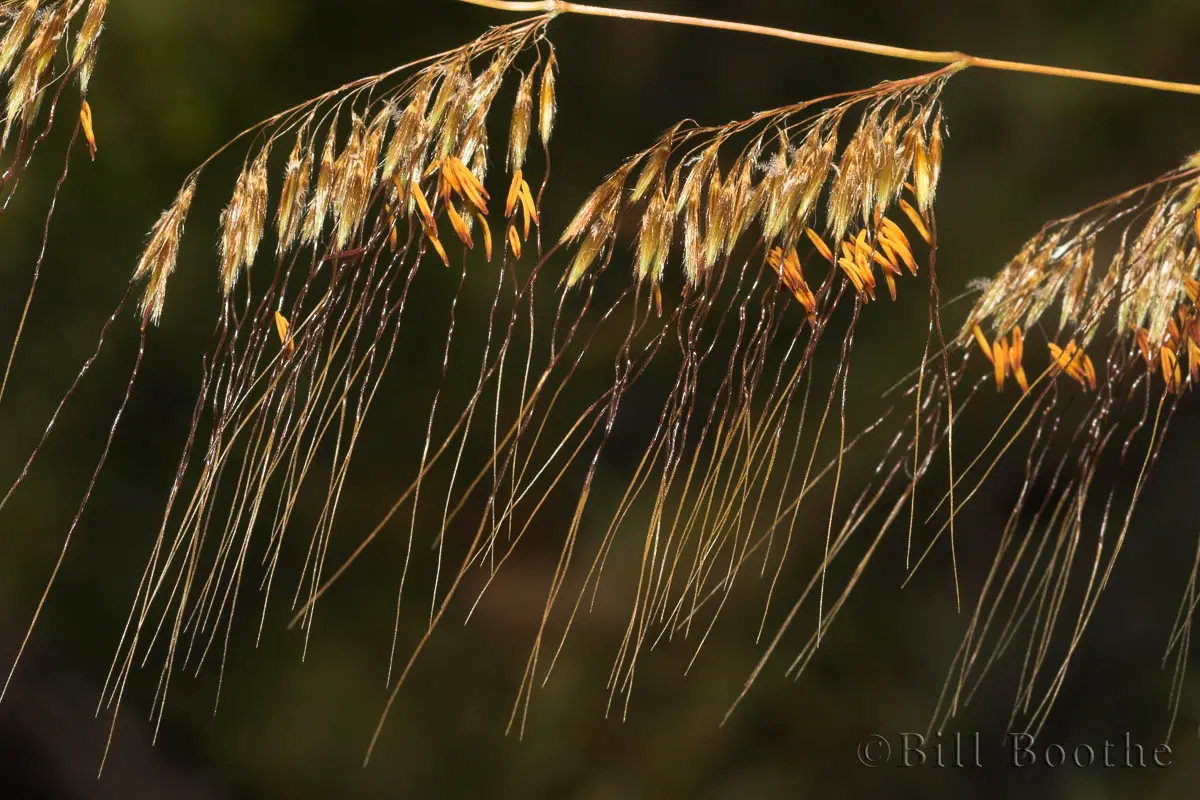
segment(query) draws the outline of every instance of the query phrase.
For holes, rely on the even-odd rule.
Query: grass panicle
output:
[[[463,260],[460,292],[471,253],[493,258],[493,247],[502,254],[501,289],[536,228],[539,213],[526,173],[535,81],[553,68],[553,49],[545,37],[546,18],[495,28],[456,50],[346,85],[264,121],[230,143],[249,142],[249,149],[220,218],[215,270],[222,310],[196,398],[195,416],[118,652],[103,697],[116,714],[134,668],[156,653],[163,663],[153,716],[161,725],[171,679],[180,669],[198,670],[229,637],[254,542],[263,554],[263,618],[297,511],[314,490],[324,495],[292,601],[311,630],[316,593],[327,572],[325,561],[350,462],[386,370],[393,362],[412,284],[433,264],[439,272]],[[205,164],[188,176],[178,197],[154,227],[134,275],[147,323],[161,323],[167,280],[175,266],[183,224]],[[489,159],[488,122],[505,82],[517,84],[508,161],[516,198],[506,211],[510,236],[496,245],[489,221],[497,212],[486,184]],[[548,139],[554,104],[552,96],[541,101],[543,132]],[[253,274],[264,259],[274,262],[267,277]],[[554,82],[542,79],[543,97]],[[453,321],[444,346],[449,353]]]

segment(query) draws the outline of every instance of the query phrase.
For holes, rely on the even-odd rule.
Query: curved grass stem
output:
[[[1135,87],[1167,92],[1200,95],[1200,85],[1143,78],[1125,75],[973,56],[959,51],[935,51],[914,49],[808,33],[767,26],[683,15],[596,6],[558,0],[458,0],[465,3],[503,11],[582,15],[683,25],[773,37],[802,43],[927,63],[952,64],[1004,71],[1019,72]]]

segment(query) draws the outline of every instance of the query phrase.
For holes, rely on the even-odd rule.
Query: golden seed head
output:
[[[248,267],[253,264],[264,232],[268,206],[268,179],[267,164],[270,148],[269,144],[261,150],[253,163],[250,171],[249,188],[246,204],[246,224],[247,228],[243,259],[244,265]]]
[[[658,236],[658,249],[655,259],[660,266],[653,270],[656,275],[656,282],[660,281],[672,248],[677,220],[677,214],[673,212],[677,202],[680,189],[678,172],[676,171],[664,200],[664,218],[663,227]]]
[[[637,257],[635,274],[639,280],[650,280],[656,284],[660,281],[665,264],[665,259],[660,259],[660,254],[665,256],[662,245],[663,235],[668,228],[670,213],[661,183],[651,198],[642,217],[637,244]]]
[[[154,324],[158,324],[163,310],[167,280],[176,267],[178,248],[195,190],[195,178],[184,185],[172,204],[160,217],[151,230],[147,245],[134,271],[133,281],[147,280],[139,306],[140,314]]]
[[[13,18],[9,28],[0,44],[0,77],[6,74],[14,62],[16,56],[27,38],[35,20],[39,4],[38,0],[27,0]]]
[[[226,297],[231,293],[243,268],[252,266],[263,234],[267,208],[267,162],[270,147],[264,147],[250,165],[244,168],[237,181],[231,200],[221,214],[222,231],[219,248],[222,292]]]
[[[555,74],[557,63],[555,55],[552,51],[546,65],[543,70],[542,79],[539,95],[539,133],[544,147],[548,147],[556,119],[557,105],[555,87]]]
[[[807,235],[868,301],[874,298],[879,266],[890,294],[896,297],[896,278],[906,273],[917,274],[917,262],[906,234],[886,214],[898,205],[927,244],[933,241],[927,221],[901,196],[908,183],[920,130],[935,113],[940,82],[902,85],[864,92],[799,122],[793,118],[807,106],[787,106],[717,128],[694,127],[681,135],[682,122],[663,135],[655,145],[625,162],[619,182],[611,179],[594,192],[572,221],[561,241],[574,242],[608,231],[622,202],[623,180],[635,167],[639,171],[629,196],[631,206],[649,196],[637,233],[635,272],[639,280],[660,280],[673,244],[673,226],[682,225],[682,270],[691,288],[703,286],[714,268],[733,253],[743,235],[757,219],[762,224],[760,243],[769,252],[778,245],[781,259]],[[838,259],[812,228],[812,219],[829,185],[826,223],[836,247],[850,246]],[[838,158],[838,131],[850,108],[864,100],[868,104],[847,146]],[[757,128],[726,173],[720,166],[720,151],[743,132]],[[596,247],[574,266],[569,280],[577,281],[599,254]],[[931,183],[936,176],[926,145],[921,145]],[[794,281],[792,294],[808,299]],[[682,151],[679,163],[672,169],[671,160]],[[790,137],[803,135],[797,147]],[[664,191],[668,170],[671,190]]]
[[[320,239],[329,210],[330,196],[334,181],[336,133],[337,122],[336,118],[331,124],[326,139],[318,171],[316,187],[309,205],[302,233],[303,244],[314,244]]]
[[[7,118],[0,148],[6,143],[15,122],[24,127],[31,123],[38,107],[42,88],[40,81],[56,52],[65,30],[70,13],[69,6],[63,5],[49,11],[39,24],[12,76],[6,108]]]
[[[630,199],[630,203],[637,203],[644,197],[647,190],[660,176],[671,154],[671,140],[674,133],[674,128],[650,153],[645,159],[643,168],[636,182]]]
[[[467,88],[471,85],[469,64],[463,73],[459,73],[454,85],[456,90],[449,96],[444,116],[440,123],[441,127],[437,153],[439,158],[444,158],[455,153],[461,138],[468,101],[468,93]],[[439,123],[436,118],[431,115],[430,128],[436,131]],[[448,82],[443,84],[444,91],[449,84]]]
[[[373,186],[375,169],[373,161],[368,159],[367,143],[371,137],[365,130],[363,121],[356,115],[353,122],[353,130],[344,150],[335,163],[332,193],[332,209],[335,223],[334,230],[334,245],[339,250],[345,249],[353,235],[364,221]]]
[[[581,237],[589,228],[595,219],[607,219],[614,220],[621,198],[621,192],[626,174],[623,169],[612,175],[587,199],[561,237],[561,242],[571,242]]]
[[[694,203],[698,206],[705,185],[710,175],[717,165],[719,150],[719,140],[704,149],[688,172],[676,205],[676,212],[682,211],[684,207],[689,207]]]
[[[98,39],[103,27],[103,21],[108,5],[108,0],[90,0],[87,13],[78,34],[72,58],[72,66],[78,69],[82,94],[86,95],[90,83],[96,56]]]
[[[473,118],[488,110],[502,82],[503,76],[511,62],[507,48],[502,47],[497,52],[488,68],[475,81],[471,88],[464,112],[464,117]]]
[[[626,165],[610,176],[587,200],[563,235],[561,242],[572,242],[582,236],[583,240],[569,269],[565,283],[568,289],[576,285],[587,273],[605,245],[614,233],[617,215],[620,208],[623,187],[630,168]]]
[[[706,206],[705,228],[703,244],[703,268],[707,270],[713,266],[723,254],[731,213],[732,177],[728,184],[723,180],[719,168],[715,168],[709,182]]]
[[[466,163],[482,163],[486,164],[488,148],[488,140],[486,110],[477,113],[464,129],[460,148],[457,157],[459,161]]]
[[[836,151],[836,126],[832,126],[826,134],[820,125],[816,125],[809,132],[778,180],[769,199],[768,224],[766,231],[770,234],[768,241],[782,239],[789,244],[797,239],[808,224],[809,218],[826,183]]]
[[[469,171],[475,178],[479,185],[482,190],[482,182],[486,179],[488,168],[488,153],[486,133],[485,128],[485,134],[470,160],[470,167]]]
[[[368,128],[363,144],[363,160],[368,173],[368,182],[374,186],[379,180],[381,172],[382,162],[381,156],[384,142],[393,120],[397,116],[395,107],[392,102],[387,102],[379,109]]]
[[[599,221],[592,225],[583,241],[579,246],[569,268],[565,283],[567,289],[573,288],[585,277],[599,256],[611,233]]]
[[[299,245],[311,245],[332,261],[367,252],[377,241],[400,249],[398,223],[419,208],[425,244],[450,262],[437,228],[443,215],[468,249],[479,241],[489,259],[495,242],[487,218],[489,195],[483,184],[488,168],[487,113],[503,81],[519,55],[542,40],[543,22],[508,26],[431,63],[394,87],[385,85],[398,71],[359,81],[278,115],[251,129],[260,145],[248,155],[221,216],[218,246],[220,284],[225,297],[231,296],[243,271],[254,265],[268,223],[277,233],[276,255],[282,258]],[[0,42],[0,56],[9,51],[14,70],[9,102],[20,114],[8,119],[27,126],[37,100],[46,61],[62,43],[71,16],[88,9],[72,51],[72,69],[83,69],[93,54],[108,5],[107,0],[79,0],[52,4],[1,2],[8,27]],[[147,320],[159,318],[166,276],[174,269],[179,235],[194,192],[191,180],[151,231],[150,240],[134,274],[148,283],[142,303]],[[514,180],[515,195],[510,198],[508,237],[517,253],[539,223],[536,202],[526,180]],[[624,176],[619,175],[583,227],[594,252],[613,236]],[[511,163],[523,163],[532,124],[532,93],[536,70],[522,80],[509,157]],[[288,134],[296,136],[282,170],[277,207],[269,223],[269,157],[274,144]],[[376,197],[380,202],[380,227],[363,236]],[[490,52],[490,65],[475,78],[472,63]],[[91,144],[89,107],[85,99],[80,121]],[[347,140],[339,147],[343,128],[342,112],[351,115]],[[358,250],[353,245],[361,236],[368,247]],[[552,77],[546,97],[553,96]],[[319,153],[317,135],[325,140]]]
[[[909,169],[910,156],[903,144],[904,139],[894,120],[889,120],[889,124],[885,127],[878,155],[878,166],[871,218],[881,217],[897,199],[903,187],[904,179]]]
[[[291,249],[295,244],[299,236],[307,202],[313,163],[313,152],[311,139],[308,134],[308,125],[307,120],[297,134],[295,144],[286,164],[284,180],[277,211],[277,253],[281,255]]]
[[[784,200],[787,194],[785,187],[789,172],[789,157],[787,140],[781,135],[778,150],[766,165],[766,173],[760,185],[757,193],[761,199],[760,204],[764,207],[763,218],[763,239],[769,243],[776,241],[780,235],[787,221],[787,217],[784,208]]]
[[[1147,361],[1160,367],[1158,351],[1167,343],[1180,350],[1189,318],[1180,318],[1180,307],[1192,302],[1190,289],[1200,269],[1200,238],[1192,212],[1186,210],[1197,179],[1190,175],[1184,180],[1165,179],[1158,194],[1121,195],[1082,214],[1052,223],[1030,241],[988,284],[971,313],[969,324],[989,323],[999,333],[1019,325],[1027,330],[1059,303],[1058,333],[1071,336],[1080,348],[1086,347],[1107,322],[1115,322],[1118,335],[1129,335]],[[1130,220],[1120,232],[1108,266],[1098,269],[1096,261],[1100,235],[1124,220]],[[1163,375],[1171,382],[1169,369]]]
[[[723,247],[726,252],[731,251],[739,239],[746,231],[759,210],[758,202],[762,195],[754,191],[752,176],[756,155],[752,154],[744,159],[739,169],[737,163],[731,171],[727,188],[729,194],[726,200],[729,216],[726,237]]]
[[[940,179],[943,153],[943,134],[944,124],[941,109],[939,108],[933,124],[933,128],[930,139],[929,158],[932,173],[931,190],[929,200],[931,205]]]
[[[915,124],[913,128],[916,132],[913,140],[914,152],[914,183],[916,197],[920,211],[927,216],[931,210],[940,176],[943,147],[943,119],[940,108],[933,123],[927,146],[922,123]]]
[[[425,152],[428,134],[426,113],[432,93],[436,71],[428,68],[418,80],[407,105],[400,114],[384,156],[382,169],[385,178],[399,178],[402,184],[420,176],[413,174],[414,166]]]
[[[860,126],[845,149],[830,191],[828,206],[828,229],[835,242],[844,238],[855,215],[861,211],[866,218],[874,198],[875,158],[879,129],[871,119]],[[864,224],[868,224],[870,219],[864,219]]]
[[[441,123],[454,98],[461,95],[463,85],[469,78],[469,62],[465,53],[446,64],[437,68],[437,77],[440,81],[438,91],[428,115],[428,123],[431,129],[437,128]]]
[[[507,168],[511,172],[523,169],[531,130],[532,114],[532,96],[534,75],[532,71],[522,79],[519,86],[511,119]]]
[[[922,123],[912,125],[907,138],[913,157],[913,183],[918,207],[924,213],[930,207],[933,194],[932,183],[933,179],[928,148]]]

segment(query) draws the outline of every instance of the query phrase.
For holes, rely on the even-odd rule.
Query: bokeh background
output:
[[[94,708],[156,525],[189,415],[215,310],[214,223],[241,161],[235,154],[206,172],[168,302],[116,446],[0,714],[0,798],[663,797],[1189,797],[1200,779],[1197,685],[1186,687],[1168,770],[865,769],[856,760],[855,744],[870,734],[923,730],[967,618],[955,612],[948,563],[935,564],[901,592],[902,562],[883,552],[800,681],[785,680],[780,658],[724,728],[717,724],[760,653],[754,638],[762,586],[748,581],[688,676],[686,647],[655,653],[642,667],[629,716],[605,715],[605,681],[627,617],[619,604],[582,619],[547,689],[537,691],[524,740],[504,732],[558,545],[553,515],[469,627],[449,620],[404,690],[369,768],[360,763],[382,704],[401,535],[326,599],[304,661],[301,635],[288,631],[282,602],[256,649],[250,614],[231,648],[219,709],[213,714],[215,670],[178,680],[156,745],[147,718],[156,671],[136,675],[102,780],[95,779],[110,721]],[[112,4],[91,97],[101,149],[95,164],[78,148],[53,221],[44,274],[0,422],[0,471],[6,486],[117,303],[149,228],[188,171],[238,130],[332,86],[462,43],[507,16],[442,0],[121,0]],[[1200,147],[1197,99],[1022,75],[972,72],[953,79],[944,95],[951,132],[939,201],[940,271],[947,297],[998,268],[1042,223],[1163,172]],[[719,123],[766,108],[920,72],[919,65],[724,33],[568,16],[551,27],[560,62],[560,116],[544,225],[556,232],[606,171],[681,117]],[[1183,80],[1200,80],[1200,6],[1185,0],[1062,0],[811,3],[794,0],[625,0],[629,7],[714,16],[897,44]],[[1046,733],[1047,741],[1102,743],[1130,731],[1135,741],[1158,743],[1167,729],[1169,674],[1160,661],[1195,550],[1197,415],[1188,402],[1176,422],[1125,552]],[[127,316],[60,424],[27,484],[0,517],[0,666],[10,664],[96,459],[133,360],[137,325]],[[398,363],[357,461],[337,535],[347,543],[376,520],[396,491],[395,452],[413,441],[438,372],[418,353]],[[0,331],[15,327],[70,128],[64,122],[45,144],[0,225]],[[924,297],[914,291],[863,328],[851,403],[866,403],[919,356],[926,328]],[[1014,687],[1012,669],[999,672],[954,724],[996,740],[1005,731]],[[966,530],[985,544],[1004,518],[1014,486],[1002,476],[976,502]],[[619,430],[593,503],[617,498],[640,442]],[[611,370],[611,356],[602,353],[582,367],[602,377]],[[987,564],[963,572],[967,597]]]

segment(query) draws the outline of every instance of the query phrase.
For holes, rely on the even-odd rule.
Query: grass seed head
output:
[[[524,166],[527,148],[531,132],[532,116],[532,98],[534,74],[531,70],[522,80],[519,86],[511,118],[507,167],[510,172],[521,170]]]
[[[651,185],[658,181],[664,170],[672,152],[671,139],[677,126],[650,153],[645,159],[640,173],[630,198],[631,203],[640,202]]]
[[[821,198],[828,194],[825,223],[835,246],[850,245],[838,259],[819,237],[826,259],[841,271],[863,298],[873,300],[877,281],[873,266],[880,266],[889,292],[895,298],[898,276],[917,273],[917,262],[907,236],[887,214],[897,204],[922,238],[932,245],[929,222],[902,195],[907,187],[917,199],[913,185],[917,151],[922,154],[925,179],[931,186],[937,175],[921,130],[936,115],[941,125],[937,103],[945,76],[937,72],[929,77],[880,86],[850,95],[823,111],[811,115],[811,103],[780,108],[716,128],[674,126],[647,150],[627,160],[618,183],[611,178],[591,194],[560,240],[567,244],[596,239],[595,222],[599,216],[612,217],[649,197],[640,211],[634,269],[637,279],[659,283],[672,248],[675,225],[682,226],[682,273],[692,289],[703,286],[716,265],[729,257],[756,219],[761,223],[760,243],[767,251],[780,246],[779,263],[811,230]],[[853,107],[860,106],[859,125],[839,157],[837,132]],[[720,156],[726,144],[745,135],[749,140],[724,172]],[[566,283],[573,286],[599,252],[592,246],[590,257],[575,259]],[[624,176],[637,168],[637,177],[628,195],[624,195]],[[802,112],[810,115],[799,123],[792,118]],[[665,176],[670,176],[670,189],[664,191]]]
[[[26,0],[12,19],[9,27],[0,43],[0,77],[7,75],[33,27],[39,5],[38,0]]]
[[[1048,224],[991,280],[973,308],[963,336],[975,325],[987,323],[1001,336],[1018,326],[1029,331],[1057,304],[1059,308],[1056,330],[1059,336],[1071,336],[1081,351],[1105,327],[1119,336],[1128,336],[1154,370],[1161,371],[1168,386],[1178,386],[1172,370],[1163,368],[1161,350],[1166,342],[1183,353],[1183,327],[1177,322],[1181,304],[1194,302],[1188,289],[1200,269],[1200,239],[1189,203],[1199,184],[1195,174],[1184,171],[1165,175],[1138,192],[1121,194],[1078,215]],[[1067,351],[1061,348],[1054,357],[1062,369],[1089,389],[1096,384],[1083,362],[1069,370],[1075,359],[1060,354]],[[1097,264],[1102,237],[1112,254],[1106,267]]]
[[[277,253],[281,255],[291,249],[299,238],[309,191],[313,162],[313,148],[306,122],[299,131],[285,167],[284,179],[277,210]]]
[[[316,187],[309,205],[303,229],[302,240],[305,245],[315,244],[320,238],[330,209],[330,198],[334,180],[336,160],[336,118],[331,125],[326,137],[318,170]]]
[[[423,164],[418,165],[419,155],[425,153],[429,127],[426,117],[426,113],[432,93],[436,72],[428,69],[419,79],[408,103],[400,113],[384,155],[382,170],[385,177],[399,177],[403,184],[417,176],[412,173],[423,169]]]
[[[27,127],[36,115],[41,95],[42,81],[62,40],[70,14],[70,6],[62,5],[48,11],[39,24],[12,76],[6,107],[7,118],[0,149],[6,144],[14,123]]]
[[[86,16],[77,37],[72,57],[72,66],[78,70],[81,92],[86,95],[90,84],[97,53],[97,46],[109,0],[90,0]]]
[[[243,269],[253,265],[264,230],[267,208],[267,159],[269,155],[269,147],[264,147],[251,164],[244,168],[238,179],[231,200],[221,214],[222,231],[219,248],[222,293],[227,297],[231,294]]]
[[[542,79],[539,95],[539,133],[544,148],[548,148],[555,123],[557,111],[556,82],[555,74],[557,67],[557,62],[552,48],[548,60],[543,70]]]
[[[365,217],[373,182],[374,164],[368,161],[364,141],[367,136],[362,119],[356,115],[353,120],[352,131],[344,149],[335,162],[331,199],[331,209],[334,220],[334,243],[337,250],[345,249],[354,233],[362,223]]]
[[[160,217],[151,231],[147,245],[135,269],[133,280],[146,282],[139,308],[141,315],[155,325],[159,324],[165,301],[166,284],[177,263],[179,245],[195,191],[195,179],[191,179],[182,188],[171,205]]]

